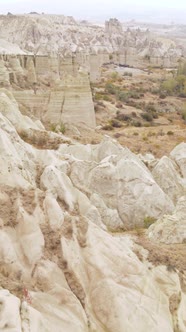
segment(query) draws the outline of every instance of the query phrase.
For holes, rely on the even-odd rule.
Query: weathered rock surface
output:
[[[179,244],[186,243],[186,197],[182,196],[179,200],[177,204],[176,208],[172,215],[166,215],[159,219],[156,223],[151,226],[148,232],[149,236],[149,238],[151,238],[156,241],[168,244],[177,243]]]
[[[69,64],[69,59],[77,64],[89,66],[91,72],[95,72],[95,58],[97,68],[104,63],[109,61],[109,54],[113,54],[112,61],[123,64],[135,66],[144,65],[144,63],[157,66],[164,65],[165,67],[174,66],[179,57],[185,54],[184,47],[181,47],[178,41],[156,36],[148,31],[137,29],[129,29],[121,24],[117,19],[111,19],[105,22],[105,27],[97,26],[94,24],[82,24],[76,21],[72,17],[68,17],[53,15],[41,15],[26,15],[0,16],[0,36],[4,41],[3,52],[5,49],[5,54],[9,54],[11,42],[12,44],[12,54],[18,54],[31,53],[37,55],[42,55],[52,54],[56,56],[65,55],[67,67]],[[45,59],[45,65],[49,60]]]
[[[165,213],[170,215],[174,208],[173,200],[175,194],[167,195],[167,181],[163,182],[161,172],[164,163],[158,165],[156,172],[158,183],[142,161],[127,149],[123,148],[116,142],[106,137],[101,144],[84,146],[70,142],[62,143],[57,150],[38,149],[24,140],[19,135],[19,129],[34,130],[36,125],[38,134],[46,131],[34,122],[21,114],[13,96],[4,90],[0,95],[0,159],[0,306],[0,331],[47,332],[51,331],[88,332],[131,332],[158,331],[172,332],[176,330],[186,331],[185,315],[186,303],[184,273],[175,269],[171,272],[163,265],[155,266],[146,259],[139,259],[135,252],[135,238],[126,233],[112,234],[110,230],[119,231],[123,228],[131,228],[143,224],[144,217],[148,216],[157,218],[162,217],[166,227],[162,231],[163,242],[170,243],[170,237],[166,228],[173,225],[175,232],[172,243],[184,242],[185,220],[185,197],[180,199],[175,211],[171,217],[166,217]],[[160,220],[149,229],[154,239],[158,239],[156,229],[160,224]],[[175,181],[176,199],[181,194]],[[177,150],[185,150],[182,145]],[[173,167],[175,173],[179,167]],[[171,171],[172,163],[168,161]],[[47,132],[48,137],[53,133]]]

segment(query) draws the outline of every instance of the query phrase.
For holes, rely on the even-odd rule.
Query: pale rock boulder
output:
[[[109,136],[105,135],[104,139],[101,142],[101,143],[96,146],[94,156],[95,154],[95,161],[99,163],[104,160],[111,161],[116,164],[116,161],[118,161],[122,158],[127,160],[129,159],[134,161],[137,163],[148,172],[150,173],[143,160],[138,156],[133,153],[126,147],[122,147],[117,141],[113,139]]]
[[[97,151],[96,161],[99,162],[109,156],[114,155],[118,155],[123,153],[124,151],[124,150],[120,144],[118,144],[116,140],[114,140],[110,137],[106,135],[105,136],[104,138],[98,146],[97,144]]]
[[[66,159],[59,151],[49,150],[36,150],[37,161],[41,169],[51,165],[55,166],[58,170],[65,173],[66,174],[70,172],[69,157],[69,155]]]
[[[35,157],[33,149],[28,145],[24,144],[11,124],[7,118],[5,118],[0,112],[0,162],[1,166],[0,179],[0,183],[3,185],[6,178],[6,185],[14,187],[28,188],[35,185],[35,181],[36,171],[34,161]]]
[[[120,218],[117,209],[112,209],[107,207],[103,200],[98,194],[94,193],[95,194],[92,194],[90,199],[92,203],[97,209],[98,210],[101,217],[101,219],[103,223],[107,228],[108,230],[113,231],[121,230],[125,228],[122,220]]]
[[[34,308],[41,313],[45,320],[46,324],[45,326],[46,332],[52,331],[59,332],[63,331],[74,332],[74,331],[79,332],[89,332],[88,327],[87,318],[84,311],[80,304],[75,304],[73,303],[68,306],[66,303],[63,293],[60,300],[54,295],[47,293],[42,293],[36,292],[38,293],[31,293]],[[39,330],[35,332],[41,332]]]
[[[50,191],[46,193],[46,196],[44,202],[44,209],[46,217],[47,220],[50,226],[53,231],[56,231],[60,229],[64,221],[64,213],[60,207],[55,197]]]
[[[170,156],[177,164],[179,166],[181,174],[185,179],[186,177],[186,143],[182,143],[178,145],[171,151]]]
[[[154,157],[155,156],[150,153],[148,153],[144,155],[140,154],[138,154],[139,159],[147,166],[150,171],[152,171],[155,167],[157,164],[159,160]]]
[[[176,243],[180,244],[186,242],[186,196],[184,196],[179,199],[176,207],[175,210],[172,215],[165,215],[152,225],[150,227],[148,230],[148,234],[149,238],[153,240],[161,243],[172,244]]]
[[[174,203],[176,203],[179,197],[183,196],[186,191],[186,185],[180,175],[178,167],[174,161],[169,158],[165,156],[161,158],[152,171],[152,174],[155,180],[162,189],[170,198]]]
[[[163,331],[169,332],[173,332],[172,319],[169,309],[169,295],[164,295],[164,289],[162,289],[151,273],[137,258],[131,249],[133,245],[131,239],[127,236],[112,236],[106,232],[99,229],[96,225],[89,223],[86,235],[86,246],[81,248],[75,236],[69,241],[63,236],[61,241],[64,258],[68,261],[68,267],[73,273],[80,286],[75,290],[76,294],[82,288],[85,295],[85,307],[89,317],[90,326],[90,330],[102,332],[106,331],[111,332],[136,331],[143,332],[147,330],[155,332],[159,332],[163,327]]]
[[[64,144],[60,146],[61,147],[57,150],[62,154],[66,154],[71,155],[76,159],[80,160],[93,161],[95,158],[96,152],[96,148],[93,146],[89,144],[85,145],[77,143],[78,144],[70,145]]]
[[[55,193],[60,200],[65,202],[68,208],[72,211],[74,208],[77,201],[76,192],[73,186],[71,181],[67,175],[65,173],[61,172],[53,166],[47,166],[44,171],[41,177],[40,181],[42,189],[46,190],[50,190],[51,192]]]
[[[91,191],[89,187],[91,175],[92,170],[98,165],[98,163],[89,161],[78,160],[74,160],[71,164],[70,178],[74,186],[82,192],[83,192],[88,195],[91,195]]]
[[[36,310],[32,307],[25,301],[24,300],[21,304],[21,308],[20,312],[22,331],[25,332],[49,332],[49,328],[47,327],[47,323],[39,311]]]
[[[100,213],[95,204],[90,204],[92,203],[85,194],[84,194],[78,190],[77,191],[77,198],[79,209],[79,211],[80,215],[84,216],[94,223],[100,227],[105,229],[105,228],[102,222],[102,218]]]
[[[168,298],[169,302],[169,308],[172,315],[172,319],[174,328],[174,330],[185,331],[186,329],[185,315],[186,305],[186,298],[185,294],[182,290],[182,287],[179,275],[176,271],[171,273],[168,271],[166,266],[164,266],[160,265],[152,269],[152,275],[154,280],[158,285],[163,292]]]
[[[42,256],[45,242],[44,237],[42,233],[39,225],[37,221],[38,220],[33,214],[29,214],[23,207],[20,207],[18,212],[17,219],[17,223],[16,230],[20,245],[22,250],[30,265],[34,265]]]
[[[108,160],[104,160],[96,167],[92,170],[89,179],[89,187],[92,192],[99,194],[109,208],[117,209],[118,213],[126,228],[131,228],[138,225],[143,225],[144,217],[149,216],[157,219],[157,218],[164,214],[172,211],[174,207],[173,203],[157,184],[152,177],[149,171],[134,160],[122,158],[117,161],[117,157],[112,157],[109,162]]]
[[[98,209],[104,223],[111,229],[132,228],[136,226],[143,225],[144,217],[152,217],[157,219],[165,213],[169,213],[173,211],[174,205],[172,201],[158,185],[155,181],[150,172],[143,162],[129,150],[120,146],[117,142],[113,141],[108,137],[105,138],[96,148],[94,152],[94,161],[86,160],[74,160],[71,165],[70,177],[74,186],[90,197],[95,194],[100,197],[96,200]]]
[[[52,294],[56,294],[56,298],[61,297],[60,291],[61,292],[67,290],[69,293],[69,297],[72,296],[74,301],[74,299],[78,300],[74,297],[73,293],[71,293],[68,285],[63,272],[58,266],[57,264],[49,260],[45,260],[41,259],[37,264],[33,274],[34,280],[36,280],[38,284],[40,284],[45,291],[45,292],[49,292]]]
[[[3,263],[4,264],[11,264],[17,261],[18,260],[16,252],[14,246],[12,242],[12,238],[5,232],[6,231],[0,230],[0,257],[1,267]]]
[[[17,103],[12,93],[9,91],[5,89],[0,89],[0,111],[12,124],[16,129],[18,132],[21,131],[27,130],[30,128],[38,130],[41,129],[41,123],[39,123],[39,126],[27,116],[22,115],[20,111]]]
[[[4,332],[5,331],[18,332],[22,332],[21,322],[20,315],[20,300],[16,297],[10,294],[8,290],[0,289],[0,331]]]

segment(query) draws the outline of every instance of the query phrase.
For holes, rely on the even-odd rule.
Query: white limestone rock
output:
[[[31,265],[35,264],[42,256],[44,247],[44,237],[42,233],[38,223],[39,218],[38,220],[39,215],[30,214],[22,207],[20,207],[18,213],[17,217],[17,221],[18,225],[17,224],[16,229],[18,237],[22,250],[28,261]]]
[[[14,187],[29,188],[27,187],[35,186],[35,181],[36,171],[35,166],[33,161],[35,157],[33,149],[28,145],[24,144],[11,124],[7,118],[5,118],[0,112],[0,162],[1,166],[0,173],[0,184],[7,183],[5,184]]]
[[[186,196],[184,196],[179,199],[176,207],[172,215],[165,215],[152,225],[150,227],[148,230],[148,234],[149,238],[153,240],[161,243],[172,244],[186,243]]]
[[[153,169],[152,174],[155,180],[162,189],[170,198],[174,203],[176,203],[179,197],[183,196],[186,191],[186,185],[180,175],[178,167],[174,161],[169,158],[165,156],[159,160],[159,161]]]
[[[184,143],[182,143],[178,145],[172,150],[170,154],[171,158],[175,161],[178,166],[179,166],[181,174],[185,179],[186,177],[186,143],[182,142]]]
[[[134,160],[121,158],[118,162],[117,158],[113,158],[112,162],[104,161],[93,169],[89,177],[89,187],[92,193],[98,193],[102,198],[107,206],[108,208],[117,209],[119,216],[124,223],[124,227],[128,228],[135,227],[135,225],[143,225],[144,217],[149,216],[157,219],[157,218],[162,215],[173,210],[174,206],[172,202],[168,197],[156,183],[149,172],[147,170]]]
[[[47,220],[48,220],[50,226],[53,231],[56,231],[60,229],[63,223],[64,219],[64,213],[57,202],[55,197],[51,192],[47,192],[46,195],[44,202],[44,208]]]
[[[5,331],[18,332],[22,332],[21,322],[20,315],[20,300],[16,297],[12,295],[6,290],[0,289],[0,331],[4,332]]]
[[[65,173],[61,172],[53,166],[49,166],[47,167],[46,167],[42,175],[41,176],[41,187],[45,190],[49,190],[54,193],[58,195],[56,196],[62,201],[64,201],[69,209],[72,210],[74,209],[77,198],[76,196],[76,192],[73,187],[71,181]]]
[[[174,288],[169,294],[165,294],[165,288],[168,287],[166,279],[163,279],[165,286],[162,281],[156,280],[149,270],[139,261],[132,251],[132,243],[128,236],[112,236],[101,230],[90,222],[86,235],[86,245],[82,250],[75,238],[69,242],[65,237],[62,237],[62,248],[65,259],[68,261],[68,265],[84,291],[86,295],[85,300],[86,312],[88,313],[90,321],[90,327],[94,326],[96,331],[122,332],[129,330],[132,332],[137,330],[143,332],[148,328],[150,331],[159,332],[163,325],[164,331],[173,332],[172,319],[169,309],[169,296],[174,292]]]

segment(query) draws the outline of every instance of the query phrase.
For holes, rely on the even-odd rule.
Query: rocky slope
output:
[[[4,39],[4,43],[1,47],[1,52],[10,53],[10,46],[12,42],[12,54],[20,54],[19,48],[23,52],[41,55],[53,54],[63,56],[81,54],[81,57],[85,57],[91,54],[99,54],[96,61],[100,64],[109,61],[108,54],[113,54],[112,60],[118,63],[136,66],[143,66],[144,62],[152,65],[175,66],[178,59],[186,53],[184,47],[180,42],[175,39],[161,38],[151,33],[147,30],[133,29],[123,27],[121,23],[116,19],[111,19],[105,23],[105,27],[100,26],[96,26],[90,23],[83,23],[75,21],[72,17],[68,17],[53,15],[41,15],[16,15],[0,16],[0,38]]]
[[[62,331],[75,332],[134,332],[138,331],[165,332],[186,331],[185,311],[186,307],[186,268],[184,260],[185,244],[185,199],[186,153],[185,142],[174,149],[169,157],[144,164],[141,158],[107,137],[99,145],[82,145],[68,139],[63,135],[46,131],[40,121],[34,121],[20,112],[16,101],[10,91],[1,88],[0,95],[0,255],[0,331],[33,332]],[[142,234],[140,229],[147,219],[159,219],[149,229],[147,234]],[[171,244],[174,243],[175,253],[178,247],[181,253],[175,260],[174,265],[171,260],[173,256]]]

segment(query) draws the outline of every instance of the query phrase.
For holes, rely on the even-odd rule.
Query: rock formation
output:
[[[0,36],[4,41],[4,48],[1,50],[9,55],[11,49],[13,54],[31,53],[35,55],[42,55],[46,56],[50,55],[70,57],[77,57],[79,63],[80,59],[81,65],[85,64],[84,54],[91,59],[91,54],[96,54],[97,63],[97,67],[103,64],[102,60],[105,54],[112,54],[115,62],[125,65],[139,66],[143,67],[148,65],[157,66],[176,66],[179,58],[185,54],[185,48],[181,46],[179,41],[169,39],[161,37],[161,41],[147,30],[133,29],[129,29],[121,24],[117,19],[111,19],[105,22],[105,27],[82,23],[75,21],[72,17],[68,17],[53,15],[35,15],[26,15],[0,16]],[[87,59],[89,64],[91,60]]]
[[[96,126],[94,108],[90,86],[90,81],[88,73],[82,69],[77,65],[73,65],[72,60],[68,66],[66,61],[62,60],[60,66],[56,57],[38,56],[37,57],[29,56],[4,55],[0,61],[0,83],[2,87],[11,87],[11,90],[20,107],[27,109],[27,113],[30,114],[43,122],[50,127],[53,125],[59,125],[63,123],[73,123],[71,124],[84,123],[93,128]]]
[[[149,254],[153,255],[152,249],[144,249],[134,241],[136,237],[130,233],[122,233],[126,229],[138,229],[147,217],[159,219],[149,230],[149,236],[158,241],[159,230],[165,243],[181,243],[184,247],[185,213],[185,197],[180,197],[183,192],[185,175],[184,168],[185,145],[181,144],[173,150],[168,160],[158,161],[152,174],[140,158],[108,137],[96,145],[83,145],[72,142],[62,135],[46,131],[40,122],[31,119],[20,112],[16,100],[10,92],[4,88],[0,93],[0,260],[0,331],[47,332],[51,331],[88,332],[142,332],[146,331],[161,332],[186,331],[185,312],[186,308],[185,267],[173,267],[171,271],[169,265],[150,262]],[[167,190],[168,180],[163,181],[162,167],[166,173],[165,164],[171,175],[176,174],[170,195]],[[58,148],[48,144],[54,140],[58,141]],[[160,225],[162,219],[163,230]]]

